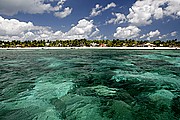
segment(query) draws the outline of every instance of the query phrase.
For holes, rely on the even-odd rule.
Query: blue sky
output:
[[[16,39],[24,41],[25,40],[37,40],[44,39],[48,40],[65,39],[80,39],[84,38],[89,39],[124,39],[147,40],[157,40],[180,39],[180,34],[179,36],[180,28],[180,0],[143,0],[139,1],[133,0],[15,0],[0,0],[0,40],[14,40]]]

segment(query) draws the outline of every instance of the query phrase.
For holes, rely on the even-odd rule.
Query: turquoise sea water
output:
[[[180,118],[180,50],[106,50],[0,50],[0,120],[179,120]]]

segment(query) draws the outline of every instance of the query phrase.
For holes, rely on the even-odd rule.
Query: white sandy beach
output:
[[[18,47],[20,48],[0,48],[0,50],[29,50],[33,49],[31,50],[36,49],[121,49],[125,50],[123,49],[127,50],[125,49],[130,50],[180,50],[180,48],[178,47],[28,47],[22,48]]]

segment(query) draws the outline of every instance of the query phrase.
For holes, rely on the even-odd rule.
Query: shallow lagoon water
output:
[[[179,120],[180,118],[180,50],[0,50],[0,120]]]

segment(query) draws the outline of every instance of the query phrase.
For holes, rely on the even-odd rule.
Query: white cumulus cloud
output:
[[[110,20],[106,21],[106,23],[110,24],[114,23],[112,24],[117,24],[124,23],[126,20],[126,16],[124,14],[118,13],[112,13],[112,15],[113,15],[117,18],[111,18]]]
[[[88,39],[95,38],[99,36],[99,30],[95,24],[94,26],[93,20],[89,20],[83,19],[78,21],[77,25],[74,25],[69,31],[65,32],[59,31],[61,30],[55,31],[48,27],[36,26],[31,22],[22,22],[18,20],[14,19],[4,19],[4,18],[0,16],[0,40],[20,40],[24,41],[25,40],[39,40],[44,39],[48,40],[65,39],[81,39],[85,38]]]
[[[180,17],[180,1],[178,0],[143,0],[139,1],[136,1],[133,5],[129,10],[130,13],[127,15],[128,21],[132,24],[137,26],[148,25],[152,23],[153,19],[161,19],[165,16],[179,17]]]
[[[71,14],[72,10],[73,9],[68,7],[63,10],[64,11],[59,12],[55,12],[54,14],[55,16],[60,18],[64,18]]]
[[[147,40],[150,40],[152,38],[158,37],[160,34],[159,30],[154,30],[156,31],[150,31],[149,33],[145,34],[144,34],[139,38],[143,39],[141,38],[147,38]],[[166,36],[162,36],[160,37],[164,37]]]
[[[34,26],[33,23],[29,22],[28,23],[24,22],[21,22],[15,19],[9,19],[11,20],[7,19],[4,19],[4,18],[0,16],[0,35],[9,35],[11,36],[20,34],[26,31],[33,30],[35,30],[39,27]]]
[[[90,14],[90,17],[93,17],[99,15],[104,11],[117,6],[116,5],[113,1],[112,3],[108,4],[107,5],[107,6],[103,8],[103,7],[98,4],[96,4],[95,8],[92,8],[92,10]]]
[[[129,26],[127,27],[119,27],[117,28],[115,34],[114,32],[114,37],[120,39],[130,39],[135,38],[139,36],[139,33],[141,30],[135,26]]]
[[[55,32],[51,30],[44,31],[40,30],[37,34],[37,38],[35,39],[46,39],[53,40],[60,39],[64,40],[73,39],[81,39],[85,38],[87,39],[94,38],[98,36],[99,30],[97,27],[97,26],[94,25],[93,20],[87,21],[89,20],[83,19],[82,19],[78,21],[77,25],[73,26],[69,31],[65,32],[63,32],[59,30],[60,31],[55,31]]]
[[[46,4],[45,5],[44,0],[0,0],[0,14],[9,15],[13,15],[18,13],[19,12],[34,14],[39,13],[44,13],[46,11],[50,11],[50,9],[54,8],[50,5],[52,4]]]
[[[177,32],[175,31],[170,33],[172,37],[173,36],[176,36],[177,34]]]
[[[162,35],[157,38],[161,39],[164,39],[169,35],[167,34],[163,35]]]
[[[65,33],[65,36],[70,39],[76,39],[87,38],[95,36],[99,33],[99,29],[93,24],[93,20],[87,21],[89,20],[83,19],[81,20],[80,20],[76,26],[72,27],[69,31]]]
[[[103,7],[98,4],[97,3],[94,9],[93,7],[90,15],[92,18],[92,16],[96,16],[100,14],[101,12],[101,10],[99,10]]]
[[[116,4],[113,2],[109,4],[108,3],[106,7],[101,10],[103,11],[117,6],[116,5]]]
[[[34,14],[41,14],[47,12],[55,12],[55,16],[62,18],[66,17],[67,16],[72,12],[72,8],[67,7],[64,9],[63,10],[63,6],[66,1],[67,0],[59,0],[60,1],[56,3],[58,4],[54,6],[53,7],[52,2],[57,1],[59,1],[58,0],[0,0],[0,14],[11,16],[12,16],[19,13],[19,12],[23,13]]]

